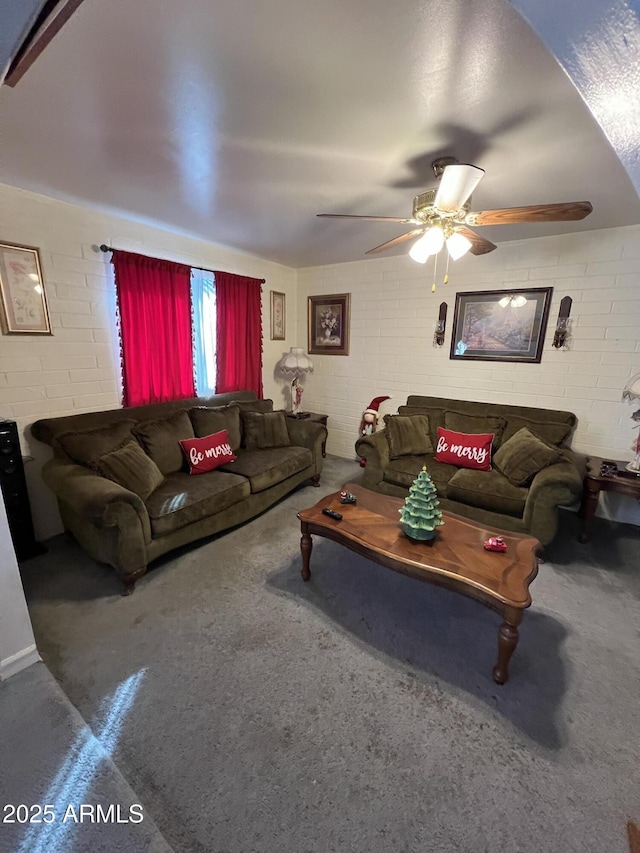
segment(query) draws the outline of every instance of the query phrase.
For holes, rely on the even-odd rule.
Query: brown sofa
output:
[[[398,410],[398,416],[412,418],[411,424],[422,424],[428,433],[430,452],[412,453],[412,447],[391,449],[388,432],[390,415],[385,416],[386,428],[356,441],[356,453],[366,461],[362,483],[368,488],[387,494],[404,497],[422,467],[426,467],[437,489],[442,509],[473,519],[488,529],[512,531],[533,535],[544,545],[549,543],[557,532],[559,506],[575,504],[581,497],[585,461],[566,446],[576,422],[576,416],[570,412],[412,395]],[[492,470],[479,472],[434,460],[438,426],[464,433],[494,433]],[[523,449],[518,447],[520,437],[528,438],[527,431],[540,440],[538,447],[545,463],[535,474],[514,476],[506,464],[517,462],[516,455]],[[413,418],[427,416],[427,421]],[[509,456],[511,447],[517,451]],[[391,424],[394,430],[400,422]]]
[[[253,392],[244,391],[173,402],[39,420],[31,426],[34,437],[53,447],[54,457],[43,466],[43,479],[56,495],[64,527],[94,559],[113,566],[129,594],[151,561],[173,549],[240,524],[266,509],[307,479],[319,485],[326,428],[321,424],[284,417],[284,413],[274,413],[271,400],[258,400]],[[225,427],[237,459],[205,474],[191,475],[178,440],[206,435]],[[121,474],[113,472],[113,459],[122,461],[122,453],[132,453],[136,462]],[[277,424],[276,440],[264,424]]]

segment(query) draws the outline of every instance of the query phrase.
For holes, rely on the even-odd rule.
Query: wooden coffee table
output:
[[[503,685],[508,679],[508,664],[518,642],[518,628],[525,609],[532,605],[528,587],[537,574],[539,541],[532,537],[496,530],[486,530],[472,521],[443,511],[444,526],[439,527],[435,540],[430,543],[411,540],[401,530],[398,511],[404,500],[381,494],[350,483],[343,488],[357,496],[357,504],[341,504],[337,493],[326,496],[314,506],[298,513],[301,524],[302,579],[309,581],[313,534],[328,538],[371,560],[396,571],[427,582],[446,587],[472,598],[499,612],[503,618],[498,637],[498,660],[493,670],[494,682]],[[487,552],[483,546],[484,540],[497,533],[503,536],[508,547],[506,552]],[[336,520],[321,513],[325,506],[342,514],[342,520]]]

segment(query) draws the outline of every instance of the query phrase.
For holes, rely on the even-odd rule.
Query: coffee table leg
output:
[[[304,581],[308,581],[310,577],[310,568],[309,566],[312,549],[312,539],[308,531],[307,525],[303,522],[301,525],[302,535],[300,542],[302,561],[302,565],[301,574]]]
[[[498,661],[493,670],[493,678],[495,682],[501,685],[506,683],[508,679],[508,668],[511,657],[517,645],[519,636],[518,627],[522,618],[523,614],[522,610],[510,607],[506,607],[503,615],[505,619],[499,628]]]

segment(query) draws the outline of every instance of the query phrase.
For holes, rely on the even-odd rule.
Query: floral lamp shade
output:
[[[288,353],[285,353],[276,366],[276,371],[290,379],[291,389],[291,410],[294,414],[298,414],[300,407],[303,389],[299,381],[302,375],[313,372],[313,364],[308,355],[304,352],[303,348],[297,347],[292,347]]]

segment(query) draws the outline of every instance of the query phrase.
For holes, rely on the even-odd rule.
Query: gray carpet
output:
[[[309,584],[301,582],[297,512],[359,474],[356,464],[328,456],[320,490],[305,486],[249,524],[158,561],[130,598],[121,598],[114,573],[89,559],[63,536],[51,541],[49,553],[24,565],[23,575],[38,646],[46,663],[86,722],[98,733],[112,697],[127,692],[111,737],[111,760],[174,851],[229,853],[305,853],[309,851],[489,853],[628,853],[627,819],[640,820],[640,582],[638,529],[596,520],[592,545],[577,544],[578,522],[571,512],[562,512],[561,531],[532,587],[534,605],[524,618],[508,684],[499,688],[490,677],[496,654],[499,616],[473,601],[386,570],[326,540],[315,538]],[[97,849],[78,840],[67,852]]]

